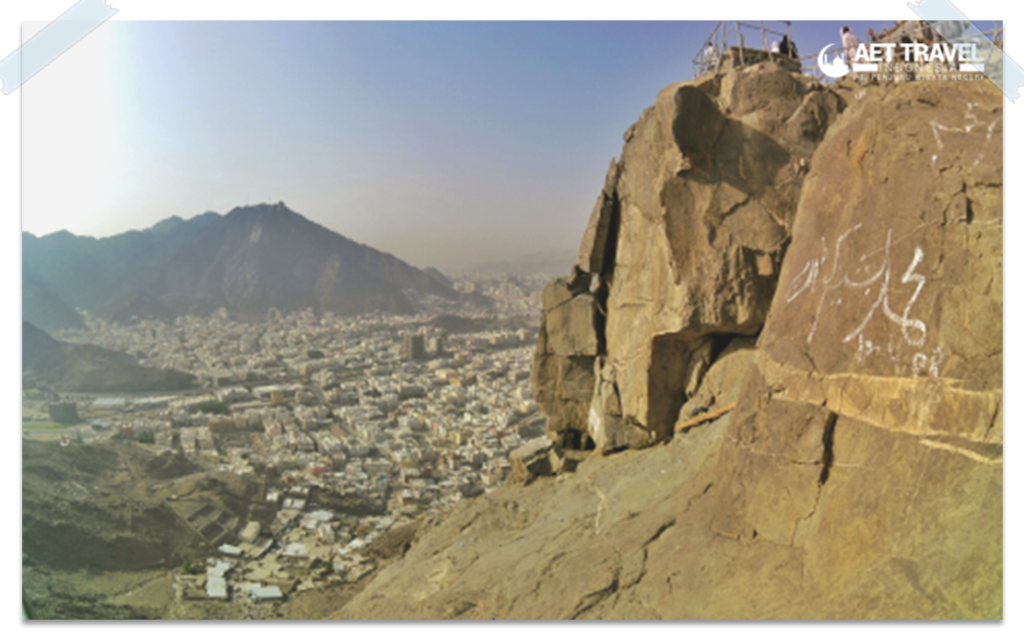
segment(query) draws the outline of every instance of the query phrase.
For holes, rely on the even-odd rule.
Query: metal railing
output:
[[[785,38],[784,42],[792,44],[790,33],[791,21],[776,21],[785,26],[785,32],[766,27],[764,21],[760,21],[756,24],[738,21],[719,21],[692,61],[694,78],[710,73],[717,73],[728,49],[734,46],[738,48],[740,66],[746,66],[745,53],[747,49],[767,52],[769,61],[773,61],[778,57],[783,57],[783,54],[772,50],[768,41],[770,35]],[[760,36],[760,46],[749,47],[746,43],[746,35]]]

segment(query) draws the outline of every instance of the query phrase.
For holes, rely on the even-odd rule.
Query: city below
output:
[[[23,396],[23,433],[27,440],[57,441],[64,448],[133,441],[157,456],[184,458],[196,472],[227,472],[259,483],[263,518],[248,521],[208,500],[170,494],[164,502],[202,539],[207,556],[190,560],[173,582],[176,599],[227,600],[251,606],[283,600],[291,594],[332,584],[356,582],[374,569],[374,560],[359,553],[377,538],[420,515],[445,511],[454,504],[500,486],[510,473],[509,453],[544,434],[544,419],[534,402],[529,380],[544,280],[543,276],[464,279],[455,288],[466,293],[484,293],[493,303],[490,308],[472,308],[434,295],[417,297],[418,315],[371,314],[355,317],[271,310],[263,322],[234,321],[224,309],[209,317],[181,316],[172,321],[140,320],[126,326],[86,317],[87,330],[60,330],[53,335],[66,343],[94,345],[134,356],[140,366],[193,374],[198,387],[180,392],[104,394],[58,393],[48,388],[26,389]]]

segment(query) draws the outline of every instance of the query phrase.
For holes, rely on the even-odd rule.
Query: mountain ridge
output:
[[[186,220],[173,216],[147,229],[99,239],[59,231],[40,238],[23,232],[23,267],[68,306],[82,308],[108,320],[125,321],[138,316],[165,318],[189,313],[206,315],[222,307],[242,318],[262,317],[271,306],[285,311],[307,308],[347,315],[376,311],[411,313],[416,309],[405,290],[451,298],[457,295],[443,279],[409,265],[397,257],[352,240],[302,216],[281,202],[232,208],[225,216],[210,212]]]

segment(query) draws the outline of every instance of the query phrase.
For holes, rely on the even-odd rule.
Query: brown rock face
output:
[[[577,270],[597,276],[593,299],[599,314],[595,339],[599,352],[583,351],[574,341],[572,356],[601,356],[589,408],[582,409],[577,397],[571,410],[540,405],[553,417],[552,431],[585,431],[604,450],[648,445],[668,438],[681,406],[697,389],[712,360],[734,335],[755,335],[764,323],[786,247],[808,158],[842,105],[837,95],[774,64],[763,63],[717,79],[702,79],[670,86],[627,132],[621,160],[610,168],[581,244]],[[536,395],[559,396],[557,378],[551,375],[552,366],[544,356],[560,338],[565,312],[551,313],[545,303],[544,329],[537,360]]]
[[[857,105],[831,130],[814,157],[771,312],[720,462],[719,475],[729,479],[726,502],[711,526],[722,535],[801,546],[812,564],[808,576],[823,590],[860,577],[867,571],[904,573],[922,586],[945,585],[945,598],[932,610],[971,616],[997,612],[1001,571],[1002,489],[1002,99],[988,82],[914,82]]]
[[[574,425],[585,423],[594,384],[594,360],[603,348],[600,332],[601,321],[595,297],[586,290],[586,279],[578,274],[574,279],[557,278],[548,283],[542,295],[543,319],[533,363],[531,379],[538,404],[548,416],[548,435],[560,443],[566,439],[566,432],[581,433],[584,429],[575,429]]]
[[[554,458],[552,442],[546,438],[542,437],[528,442],[508,455],[512,468],[509,477],[509,482],[527,482],[539,476],[553,475],[555,467],[552,463]]]
[[[608,171],[604,187],[598,198],[582,240],[577,262],[578,269],[585,273],[601,274],[613,267],[615,239],[614,232],[618,224],[619,209],[616,192],[619,170],[619,164],[613,158]]]

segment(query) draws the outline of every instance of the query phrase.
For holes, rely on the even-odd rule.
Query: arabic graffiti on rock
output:
[[[841,345],[857,345],[856,357],[858,364],[877,354],[887,355],[896,365],[898,375],[908,372],[915,378],[925,374],[938,377],[943,355],[941,348],[936,347],[927,353],[924,349],[928,333],[927,323],[914,315],[914,307],[928,281],[920,268],[926,254],[920,246],[915,246],[911,255],[905,257],[894,255],[892,229],[887,230],[884,246],[873,252],[860,255],[858,259],[851,259],[843,248],[851,236],[861,231],[863,225],[858,223],[839,235],[830,247],[826,238],[822,236],[820,256],[808,260],[785,289],[785,302],[789,304],[806,294],[817,299],[811,326],[806,339],[808,345],[812,344],[822,319],[829,314],[841,314],[856,319],[856,326],[841,338]],[[889,294],[897,287],[907,297],[902,309],[894,309]],[[881,261],[876,267],[870,257],[881,253]],[[866,298],[867,304],[857,302]]]

